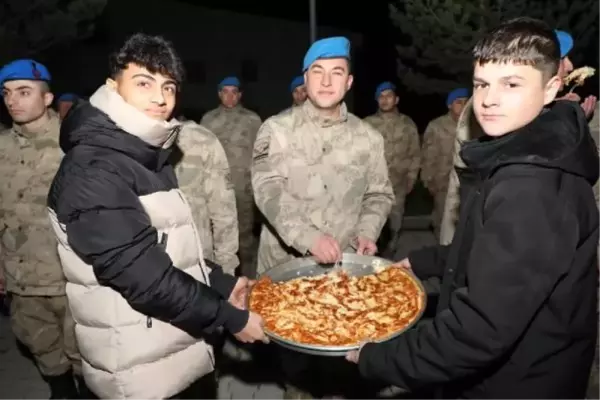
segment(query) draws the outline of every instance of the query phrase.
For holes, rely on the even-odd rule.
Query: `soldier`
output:
[[[306,87],[305,85],[304,78],[302,75],[295,77],[292,81],[290,85],[290,91],[292,95],[293,102],[293,106],[300,106],[306,101],[307,97]]]
[[[250,168],[252,157],[252,147],[262,120],[257,114],[243,107],[240,103],[242,93],[239,79],[235,77],[226,77],[218,86],[218,93],[221,104],[217,108],[206,113],[201,120],[201,124],[213,132],[222,144],[228,160],[236,196],[239,226],[239,250],[241,266],[241,273],[245,276],[252,277],[256,276],[256,262],[257,240],[254,230],[255,218],[255,209],[250,179]]]
[[[65,93],[59,97],[57,103],[58,113],[61,121],[64,119],[70,109],[73,105],[73,103],[79,98],[75,94],[71,93]]]
[[[353,77],[350,73],[350,42],[344,37],[334,37],[316,41],[305,54],[303,71],[309,99],[301,106],[293,108],[291,112],[270,117],[261,127],[254,146],[252,172],[252,183],[257,206],[269,222],[262,226],[258,257],[258,271],[263,272],[288,261],[310,254],[320,263],[332,263],[341,259],[343,251],[371,255],[377,251],[376,242],[394,201],[394,197],[385,159],[383,138],[372,126],[349,113],[343,99],[352,84]],[[309,396],[304,386],[314,384],[314,376],[308,376],[313,359],[282,350],[282,365],[286,379],[286,398],[304,398]]]
[[[557,30],[555,32],[559,41],[561,52],[561,62],[559,68],[559,76],[564,79],[572,72],[574,68],[569,56],[569,54],[574,45],[574,41],[572,37],[568,32]],[[556,100],[566,100],[575,101],[581,104],[583,110],[587,118],[591,119],[597,104],[597,98],[591,95],[582,100],[580,96],[574,92],[569,92]]]
[[[74,336],[74,323],[69,310],[65,289],[66,283],[57,254],[56,243],[48,219],[45,199],[53,177],[62,159],[62,153],[59,146],[59,118],[51,108],[53,97],[49,87],[51,77],[45,66],[33,60],[21,59],[8,64],[0,70],[0,81],[3,99],[9,113],[13,120],[12,129],[0,135],[1,173],[5,181],[0,192],[0,211],[3,217],[1,260],[5,270],[6,289],[10,298],[10,313],[12,329],[15,335],[31,352],[38,368],[50,386],[52,398],[76,398],[77,394],[73,373],[80,377],[81,371],[80,361]]]
[[[221,266],[225,272],[234,275],[239,263],[237,255],[238,249],[238,223],[235,196],[226,155],[222,145],[214,134],[204,127],[192,121],[187,121],[183,125],[179,135],[177,144],[182,153],[182,158],[177,164],[175,169],[180,188],[187,198],[191,208],[201,240],[204,256],[208,259]]]
[[[420,163],[420,146],[417,126],[410,117],[399,112],[397,108],[399,98],[396,92],[396,86],[390,82],[383,82],[376,88],[375,98],[379,106],[377,113],[366,118],[365,121],[370,123],[383,135],[386,161],[389,168],[389,176],[393,186],[396,203],[392,210],[388,221],[389,231],[389,240],[386,250],[383,254],[388,258],[393,257],[402,222],[404,212],[405,198],[412,190],[418,174]]]
[[[469,96],[467,88],[458,88],[448,94],[446,102],[448,113],[431,121],[426,128],[423,139],[421,177],[422,182],[434,198],[434,206],[432,214],[432,223],[435,234],[439,239],[440,226],[445,202],[449,176],[452,166],[457,121]]]

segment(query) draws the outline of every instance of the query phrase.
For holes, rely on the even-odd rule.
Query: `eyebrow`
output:
[[[132,78],[143,77],[156,82],[156,79],[150,75],[142,73],[140,73],[133,75]],[[170,79],[163,82],[164,83],[160,86],[164,86],[170,84],[177,86],[177,84],[174,80]]]
[[[512,74],[514,75],[503,76],[498,80],[506,81],[511,79],[524,80],[526,79],[521,76],[517,75]],[[474,82],[483,83],[490,83],[488,82],[482,78],[478,77],[474,77],[473,80]]]

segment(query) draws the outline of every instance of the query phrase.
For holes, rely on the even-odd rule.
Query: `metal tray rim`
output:
[[[264,332],[267,336],[274,341],[285,347],[312,354],[336,356],[345,354],[350,351],[359,349],[361,343],[352,345],[338,346],[310,345],[292,341],[284,338],[265,328]],[[422,307],[416,315],[412,322],[402,329],[382,338],[372,341],[375,343],[381,343],[396,338],[414,326],[421,318],[427,306],[427,297],[425,289],[421,281],[409,270],[404,270],[414,281],[421,291],[422,301]],[[376,260],[379,260],[385,263],[393,264],[394,262],[383,258],[372,256],[365,256],[349,253],[343,253],[343,260],[348,259],[365,258],[364,261],[369,260],[369,264]],[[288,267],[290,262],[287,262],[271,269],[259,275],[258,279],[266,276],[270,276],[274,271]],[[311,257],[306,257],[302,259],[311,261],[316,265],[320,265]],[[250,290],[249,297],[252,295]],[[297,259],[291,261],[297,261]]]

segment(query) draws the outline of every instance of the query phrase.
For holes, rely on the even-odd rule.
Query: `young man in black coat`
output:
[[[561,83],[557,74],[560,56],[556,35],[542,21],[521,17],[505,23],[488,33],[474,48],[473,102],[474,114],[487,136],[465,144],[461,152],[471,178],[452,245],[419,249],[400,263],[422,279],[436,276],[442,278],[436,317],[394,340],[379,344],[369,343],[347,356],[348,360],[357,362],[362,375],[411,390],[424,387],[438,389],[439,396],[451,398],[583,398],[594,354],[598,322],[596,317],[598,274],[597,256],[598,234],[598,213],[591,187],[597,181],[599,160],[581,106],[569,101],[553,102]]]

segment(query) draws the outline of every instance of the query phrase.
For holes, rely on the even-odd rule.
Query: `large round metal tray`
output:
[[[275,282],[282,282],[301,277],[321,275],[332,271],[333,264],[323,265],[318,263],[311,257],[298,258],[271,269],[258,277],[268,276]],[[296,342],[284,338],[265,328],[265,334],[274,342],[286,348],[306,354],[322,356],[345,356],[349,351],[358,349],[360,345],[336,346],[310,345]],[[350,253],[343,253],[341,268],[351,276],[363,276],[376,273],[375,267],[380,266],[384,267],[394,262],[378,257],[361,255]],[[404,328],[378,340],[375,342],[383,342],[395,338],[409,329],[420,320],[425,309],[427,299],[423,285],[415,275],[407,269],[406,273],[412,277],[422,293],[422,306],[414,320]]]

